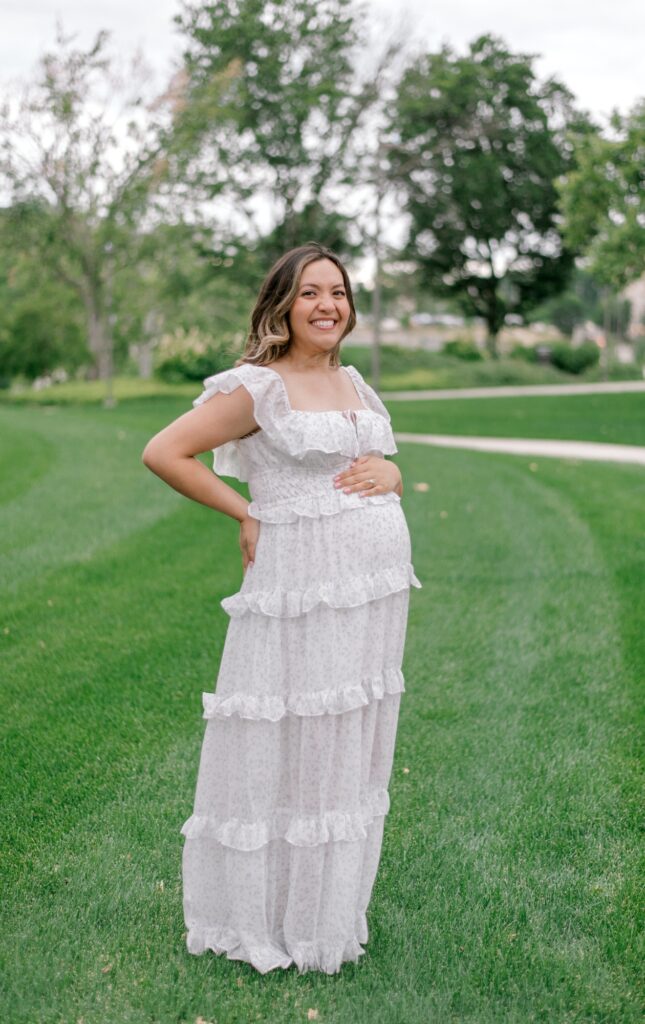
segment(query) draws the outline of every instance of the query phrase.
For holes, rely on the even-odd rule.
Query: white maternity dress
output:
[[[183,905],[189,953],[201,954],[208,950],[247,962],[261,973],[295,964],[300,974],[311,969],[335,974],[345,961],[357,961],[368,938],[366,914],[380,857],[403,680],[402,667],[410,587],[422,587],[412,566],[410,534],[398,494],[391,492],[366,498],[334,488],[333,477],[359,455],[397,453],[387,408],[353,365],[342,368],[353,380],[362,408],[353,411],[293,411],[281,375],[270,367],[244,364],[208,377],[194,406],[243,385],[252,396],[259,431],[214,449],[214,472],[249,482],[249,514],[261,521],[253,566],[246,568],[240,590],[220,602],[230,618],[214,691],[202,693],[205,727],[192,814],[183,825]]]

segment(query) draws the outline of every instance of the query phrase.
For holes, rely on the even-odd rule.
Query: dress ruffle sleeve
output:
[[[210,376],[203,381],[203,391],[193,402],[193,406],[198,406],[211,398],[218,393],[230,394],[242,385],[252,396],[254,407],[254,417],[259,427],[271,433],[275,416],[275,388],[269,375],[264,375],[260,369],[250,364],[243,364]],[[216,474],[233,477],[243,482],[248,482],[248,473],[240,446],[241,439],[234,439],[213,449],[213,470]]]

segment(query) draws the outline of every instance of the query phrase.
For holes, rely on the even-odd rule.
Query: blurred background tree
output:
[[[288,249],[314,237],[348,259],[360,253],[362,241],[351,218],[339,212],[338,192],[360,180],[360,170],[353,159],[355,134],[378,99],[379,74],[393,57],[387,45],[375,69],[360,74],[358,52],[366,43],[353,0],[330,0],[312,7],[310,0],[287,0],[275,5],[262,0],[218,0],[211,4],[186,4],[175,20],[186,37],[173,129],[168,141],[170,177],[190,191],[193,199],[215,203],[222,212],[208,240],[209,252],[220,255],[219,269],[232,279],[246,278],[255,290],[270,264]]]
[[[575,137],[576,166],[558,180],[560,203],[564,216],[564,235],[570,245],[585,252],[595,278],[618,290],[641,276],[645,270],[645,99],[641,99],[626,116],[614,110],[609,125],[609,134],[595,133]]]
[[[575,109],[572,93],[554,77],[539,84],[533,70],[533,56],[511,53],[502,40],[488,34],[474,40],[467,55],[458,57],[450,46],[419,57],[405,70],[391,116],[390,174],[403,192],[411,226],[405,254],[419,265],[428,287],[436,293],[456,297],[466,312],[483,318],[487,324],[490,352],[497,354],[496,339],[508,313],[523,315],[540,302],[563,289],[573,268],[573,250],[565,246],[558,227],[557,192],[553,181],[571,166],[575,155],[569,135],[591,132],[590,120]]]
[[[31,381],[58,366],[73,371],[87,361],[84,308],[76,291],[55,278],[29,246],[23,247],[10,222],[12,211],[4,208],[0,213],[0,378],[7,387],[12,377],[20,375]],[[42,233],[47,234],[47,211],[42,210]]]
[[[101,31],[88,51],[74,47],[58,26],[55,50],[39,59],[36,76],[15,100],[7,98],[0,108],[0,177],[11,199],[2,224],[5,243],[36,262],[66,291],[75,293],[84,311],[86,341],[96,375],[110,380],[113,368],[114,289],[116,276],[137,265],[138,245],[135,223],[146,207],[151,168],[157,155],[148,115],[140,116],[141,88],[148,75],[140,55],[135,56],[126,72],[120,73],[106,53],[108,33]],[[14,332],[14,344],[21,343]]]
[[[399,350],[421,344],[411,327],[425,325],[432,356],[438,355],[438,323],[456,328],[445,354],[475,363],[485,321],[490,354],[496,355],[501,326],[547,323],[579,344],[599,322],[617,338],[626,337],[631,308],[619,290],[642,266],[643,103],[601,135],[558,80],[537,81],[531,55],[512,53],[501,38],[483,35],[460,57],[446,44],[436,53],[411,53],[401,34],[383,30],[352,0],[328,0],[312,8],[308,0],[219,0],[184,3],[174,21],[183,35],[183,55],[164,89],[151,91],[141,54],[122,66],[109,53],[105,31],[84,51],[58,30],[55,47],[39,61],[33,79],[20,93],[8,94],[0,109],[0,179],[7,198],[0,221],[0,387],[18,376],[32,381],[62,367],[68,374],[105,377],[110,405],[112,372],[195,380],[205,368],[229,364],[243,344],[256,291],[271,262],[288,248],[314,238],[338,251],[353,269],[362,345],[379,336],[380,320]],[[378,385],[377,344],[372,345],[371,375]],[[384,230],[394,216],[408,237]],[[371,282],[363,276],[368,259],[376,263]],[[566,352],[560,363],[581,365]]]

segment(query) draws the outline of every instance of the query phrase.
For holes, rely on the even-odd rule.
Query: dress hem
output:
[[[338,973],[344,963],[357,962],[366,951],[361,945],[357,936],[336,944],[328,942],[302,942],[286,949],[274,943],[267,945],[255,945],[243,939],[231,931],[211,928],[193,927],[188,930],[186,944],[189,954],[200,956],[210,950],[216,954],[225,954],[227,959],[245,961],[262,975],[278,968],[287,969],[293,964],[301,974],[314,970],[329,974]]]

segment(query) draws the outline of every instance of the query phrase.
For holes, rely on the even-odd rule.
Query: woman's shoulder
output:
[[[243,385],[255,397],[269,385],[270,380],[261,373],[264,368],[248,362],[241,362],[228,368],[216,372],[203,379],[202,385],[203,389],[201,394],[194,400],[193,405],[199,405],[218,392],[229,393]]]

